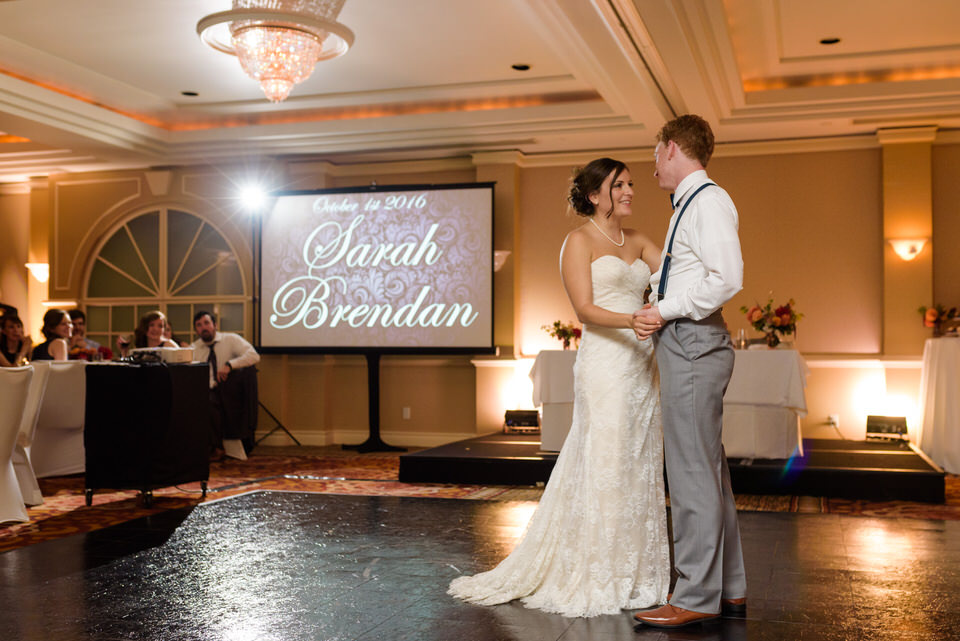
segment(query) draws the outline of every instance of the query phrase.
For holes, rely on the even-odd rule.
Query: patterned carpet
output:
[[[0,552],[46,540],[99,529],[144,516],[255,490],[270,490],[341,494],[405,496],[483,500],[538,500],[543,488],[524,486],[496,486],[402,483],[398,481],[399,456],[390,454],[357,454],[334,447],[316,448],[275,448],[261,447],[246,461],[228,460],[211,464],[207,498],[202,500],[199,482],[155,490],[153,506],[147,509],[135,491],[97,492],[90,507],[85,506],[83,475],[78,475],[39,480],[45,503],[28,509],[30,523],[0,525]],[[831,513],[877,517],[960,520],[960,476],[947,477],[945,505],[934,505],[901,501],[878,502],[810,497],[737,495],[737,509],[748,511]]]

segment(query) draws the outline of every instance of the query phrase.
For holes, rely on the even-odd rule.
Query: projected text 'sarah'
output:
[[[478,319],[478,314],[470,302],[430,302],[432,286],[422,285],[413,301],[403,301],[351,304],[343,302],[352,298],[345,279],[339,276],[327,276],[325,271],[335,267],[386,269],[404,267],[429,267],[437,263],[444,253],[436,239],[439,224],[432,224],[422,238],[398,243],[360,242],[364,217],[361,213],[345,224],[335,221],[328,221],[318,226],[307,236],[302,253],[306,273],[295,277],[280,285],[273,296],[270,323],[274,328],[283,329],[299,326],[310,329],[345,325],[351,327],[405,327],[412,328],[469,327]]]

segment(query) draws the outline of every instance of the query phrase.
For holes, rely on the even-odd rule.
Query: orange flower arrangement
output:
[[[924,326],[934,329],[934,335],[937,336],[941,335],[941,324],[957,317],[957,308],[953,307],[948,310],[942,305],[936,304],[930,307],[922,306],[917,310],[923,317]]]
[[[107,347],[102,346],[96,349],[92,348],[73,347],[70,351],[67,357],[71,360],[84,360],[91,361],[99,359],[104,360],[112,360],[113,356],[112,350]]]
[[[775,307],[771,297],[763,307],[757,304],[751,307],[742,306],[741,310],[746,316],[747,320],[754,329],[765,334],[769,346],[774,347],[781,341],[778,333],[783,336],[795,334],[797,322],[804,316],[794,310],[795,301],[790,298],[786,304]]]
[[[540,328],[546,331],[551,336],[561,340],[564,349],[569,349],[572,340],[576,344],[578,344],[582,334],[582,330],[571,322],[567,323],[563,323],[558,320],[551,325],[545,325]]]

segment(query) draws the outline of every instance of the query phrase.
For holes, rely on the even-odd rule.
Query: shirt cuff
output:
[[[669,321],[681,317],[682,315],[675,300],[669,299],[658,301],[658,309],[664,321]]]

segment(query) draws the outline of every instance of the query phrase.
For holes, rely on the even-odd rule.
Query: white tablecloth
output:
[[[806,415],[805,384],[809,370],[797,350],[737,350],[734,371],[724,399],[723,442],[727,456],[737,458],[789,458],[796,450],[802,454],[799,418]],[[569,430],[572,418],[574,393],[573,386],[573,367],[576,357],[576,350],[546,350],[539,353],[529,374],[533,382],[533,406],[542,407],[541,426],[541,448],[546,451],[559,451]]]
[[[541,425],[541,449],[547,451],[559,451],[571,426],[574,396],[573,381],[573,368],[577,354],[576,350],[544,350],[538,354],[529,374],[533,384],[532,400],[535,407],[542,406]]]
[[[809,370],[798,351],[786,349],[736,350],[734,370],[724,400],[723,443],[727,457],[740,458],[789,458],[795,451],[802,455],[802,444],[799,419],[806,415],[805,384]]]
[[[935,462],[949,473],[960,473],[960,337],[926,339],[923,355],[921,378],[921,399],[923,414],[922,429],[920,437],[920,448]]]

